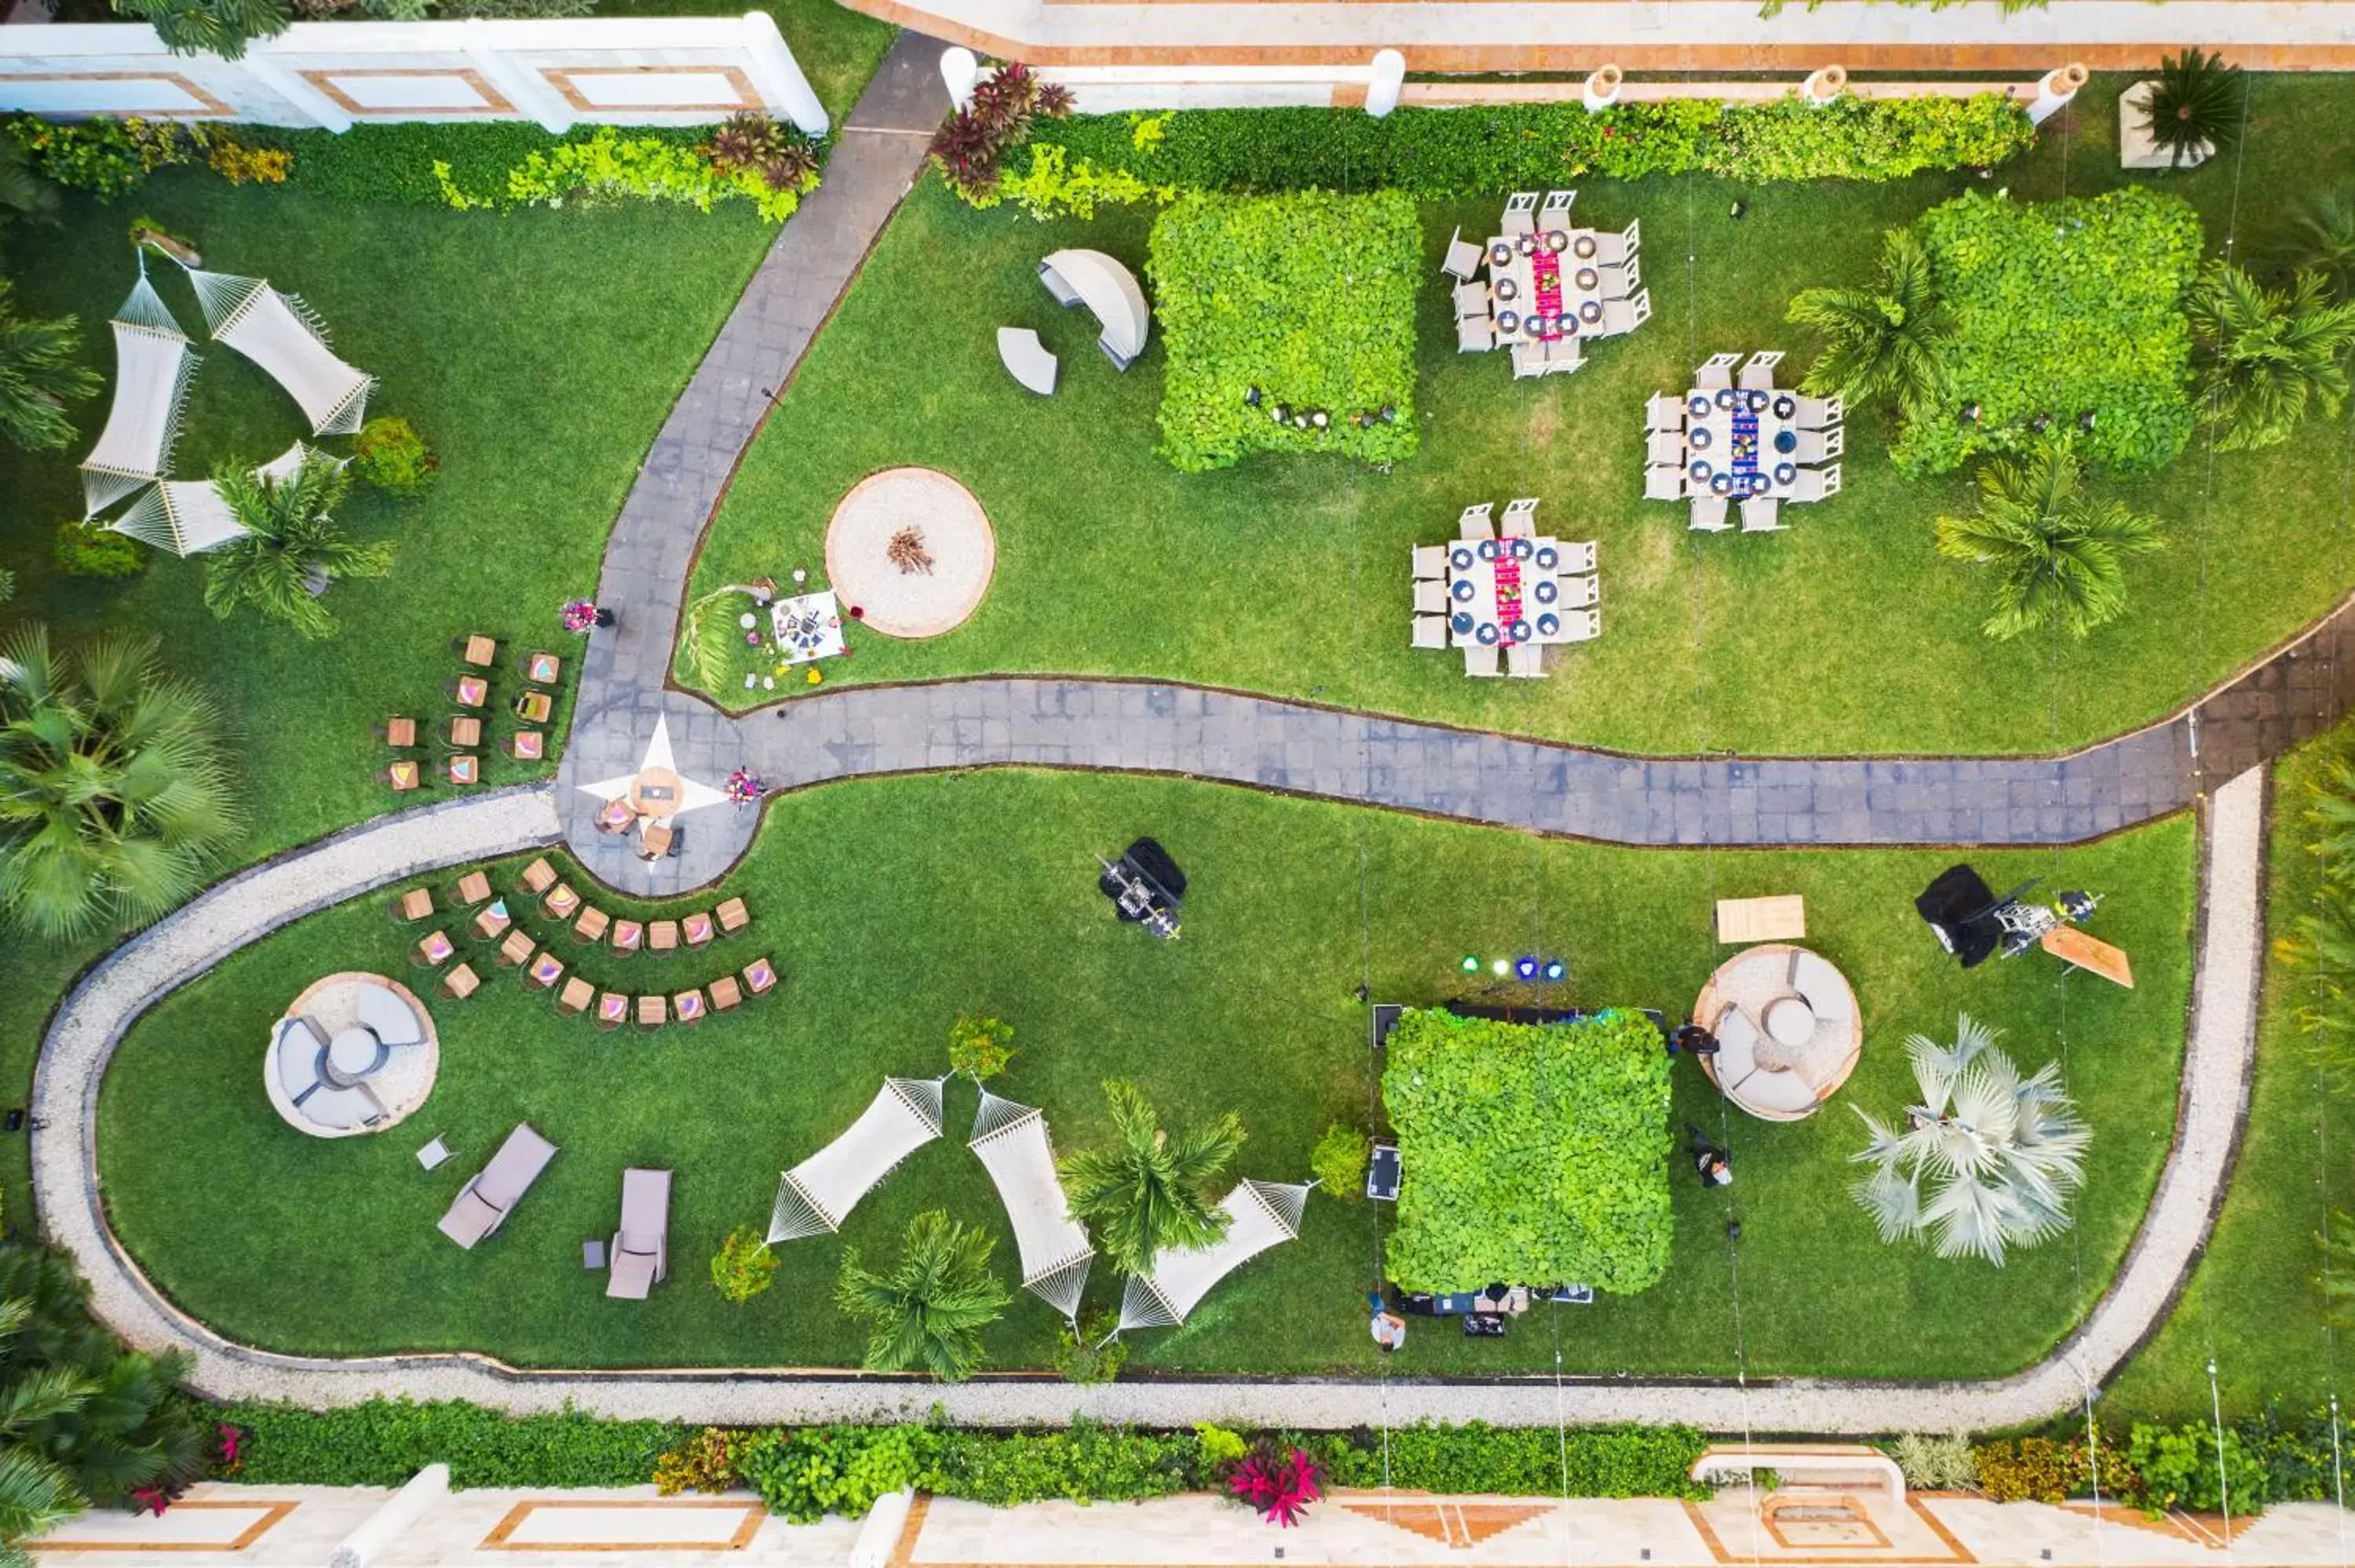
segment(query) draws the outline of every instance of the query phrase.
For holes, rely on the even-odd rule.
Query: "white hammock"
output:
[[[116,374],[108,419],[95,447],[80,467],[85,495],[85,518],[159,478],[166,469],[188,383],[200,362],[183,332],[147,281],[143,260],[139,277],[127,299],[110,320],[116,353]]]
[[[1229,1273],[1269,1247],[1295,1239],[1303,1218],[1305,1196],[1315,1182],[1294,1185],[1244,1180],[1219,1205],[1231,1219],[1224,1238],[1208,1247],[1162,1251],[1149,1274],[1131,1277],[1124,1291],[1119,1328],[1179,1326],[1205,1294]]]
[[[261,280],[190,270],[187,273],[214,338],[252,361],[293,396],[311,421],[314,434],[355,431],[360,427],[374,379],[333,354],[325,327],[298,297],[281,292]]]
[[[772,1244],[837,1231],[851,1209],[911,1151],[943,1134],[943,1076],[933,1081],[891,1077],[853,1125],[822,1150],[783,1173],[766,1239]]]
[[[106,527],[184,556],[211,549],[246,532],[212,482],[162,481]],[[289,450],[256,471],[275,483],[299,471],[311,450],[298,440]]]
[[[1046,1120],[1040,1110],[996,1097],[985,1089],[968,1147],[980,1158],[1001,1198],[1018,1244],[1024,1287],[1074,1321],[1094,1253],[1084,1227],[1070,1216],[1068,1202],[1058,1175]]]

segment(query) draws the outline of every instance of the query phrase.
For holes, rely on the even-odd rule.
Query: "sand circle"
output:
[[[962,484],[937,471],[905,466],[873,474],[847,492],[834,512],[826,535],[825,560],[831,585],[845,609],[860,609],[860,624],[887,636],[911,639],[930,638],[949,631],[968,619],[985,597],[995,568],[995,532],[977,501]]]

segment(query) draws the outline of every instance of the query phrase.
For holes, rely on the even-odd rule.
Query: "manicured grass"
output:
[[[1032,274],[1039,254],[1089,244],[1140,265],[1151,214],[1107,207],[1093,220],[1037,224],[1010,208],[975,214],[929,180],[909,200],[748,458],[702,557],[699,587],[821,565],[824,524],[841,494],[870,471],[904,462],[943,468],[973,488],[998,531],[997,578],[973,620],[943,639],[908,644],[854,630],[855,659],[828,679],[902,680],[1007,671],[1134,674],[1190,680],[1650,752],[2041,752],[2121,731],[2159,715],[2323,613],[2355,578],[2344,540],[2346,425],[2312,425],[2286,449],[2212,456],[2202,442],[2163,473],[2118,489],[2165,521],[2171,548],[2131,568],[2128,619],[2080,645],[1987,641],[1985,579],[1934,554],[1932,519],[1969,504],[1968,473],[1908,485],[1888,463],[1883,418],[1861,412],[1849,425],[1843,495],[1791,512],[1792,531],[1772,538],[1689,535],[1682,508],[1642,502],[1642,403],[1714,350],[1783,347],[1803,366],[1809,345],[1781,321],[1788,298],[1807,285],[1868,277],[1884,229],[1980,181],[1960,174],[1883,185],[1734,186],[1705,179],[1582,183],[1580,218],[1613,228],[1640,217],[1654,319],[1632,336],[1600,343],[1579,375],[1514,384],[1503,355],[1457,355],[1437,262],[1452,229],[1485,234],[1496,198],[1424,207],[1425,281],[1419,296],[1423,452],[1383,475],[1340,459],[1256,457],[1216,475],[1180,476],[1153,453],[1165,359],[1157,345],[1124,376],[1101,359],[1084,311],[1057,312]],[[1600,542],[1605,635],[1563,657],[1545,682],[1467,682],[1455,655],[1409,649],[1408,546],[1450,536],[1461,505],[1538,495],[1548,529]],[[2239,188],[2226,161],[2164,182],[2199,206],[2213,249],[2236,208],[2244,250],[2331,166],[2355,156],[2355,100],[2343,79],[2257,78],[2257,111]],[[2021,198],[2084,194],[2117,184],[2113,101],[2120,81],[2090,87],[2033,155],[1993,176]],[[1016,387],[995,358],[994,328],[1030,324],[1063,360],[1061,389],[1041,400]],[[743,698],[740,668],[720,694]]]
[[[2106,1393],[2101,1408],[2115,1419],[2204,1412],[2211,1397],[2207,1364],[2213,1359],[2218,1393],[2227,1417],[2254,1412],[2271,1401],[2290,1415],[2324,1406],[2355,1368],[2345,1336],[2326,1329],[2311,1278],[2321,1260],[2318,1240],[2330,1211],[2355,1208],[2355,1162],[2346,1096],[2328,1093],[2309,1065],[2295,1015],[2312,983],[2311,973],[2288,967],[2268,948],[2252,1096],[2232,1183],[2206,1253],[2169,1323]],[[2319,887],[2320,864],[2306,847],[2318,831],[2305,819],[2310,789],[2325,763],[2346,749],[2343,735],[2308,747],[2276,768],[2272,805],[2266,935],[2275,939],[2290,934]]]
[[[762,0],[758,7],[771,13],[837,130],[880,62],[898,29],[831,0]],[[600,0],[596,13],[602,16],[647,16],[741,15],[748,7],[739,0]]]
[[[729,1227],[766,1219],[778,1173],[847,1127],[886,1075],[937,1073],[957,1012],[988,1010],[1014,1023],[1023,1052],[1001,1092],[1045,1108],[1066,1151],[1105,1136],[1103,1078],[1129,1075],[1173,1118],[1238,1108],[1249,1130],[1243,1173],[1295,1181],[1327,1121],[1365,1117],[1372,1087],[1359,982],[1377,999],[1433,1002],[1458,993],[1462,953],[1558,952],[1571,964],[1570,1001],[1654,1006],[1678,1020],[1716,962],[1710,899],[1777,891],[1806,895],[1812,944],[1846,970],[1866,1008],[1867,1050],[1841,1100],[1894,1115],[1908,1100],[1903,1035],[1948,1030],[1962,1007],[2000,1028],[2026,1066],[2060,1054],[2097,1137],[2076,1233],[1995,1269],[1882,1246],[1846,1193],[1862,1129],[1841,1105],[1803,1125],[1770,1126],[1735,1115],[1680,1061],[1673,1115],[1732,1146],[1737,1183],[1704,1194],[1678,1167],[1671,1271],[1647,1294],[1561,1312],[1563,1365],[1579,1372],[1987,1375],[2023,1366],[2056,1341],[2103,1288],[2147,1202],[2171,1130],[2186,995],[2193,830],[2179,818],[2084,849],[1972,857],[1997,886],[2038,875],[2108,893],[2097,928],[2134,954],[2139,990],[2102,987],[2035,956],[1964,974],[1942,959],[1909,901],[1953,857],[1934,852],[1692,853],[1617,850],[1171,780],[992,772],[841,785],[774,801],[762,843],[732,883],[754,911],[751,932],[705,956],[583,959],[584,976],[647,990],[694,982],[767,951],[787,974],[781,991],[736,1015],[650,1039],[565,1019],[468,943],[490,983],[468,1003],[433,1002],[443,1063],[430,1103],[389,1135],[325,1143],[284,1128],[256,1081],[269,1023],[312,978],[350,967],[408,976],[408,941],[374,900],[298,922],[166,1000],[132,1032],[101,1092],[98,1147],[112,1224],[163,1288],[224,1333],[285,1350],[326,1353],[465,1346],[532,1364],[842,1364],[863,1341],[829,1302],[844,1246],[888,1250],[908,1216],[935,1205],[1007,1235],[1000,1205],[961,1139],[976,1105],[968,1084],[949,1090],[949,1139],[922,1150],[855,1212],[841,1236],[787,1244],[777,1287],[740,1311],[703,1284],[706,1259]],[[1388,1209],[1312,1196],[1305,1235],[1221,1286],[1185,1330],[1136,1335],[1140,1364],[1235,1372],[1377,1370],[1361,1308]],[[677,1168],[670,1282],[646,1304],[606,1303],[576,1247],[612,1230],[622,1166]],[[564,1150],[503,1233],[469,1255],[434,1234],[434,1219],[509,1128],[527,1118]],[[1154,832],[1192,878],[1182,939],[1164,946],[1110,917],[1090,855]],[[1552,1370],[1554,1327],[1537,1316],[1497,1344],[1422,1325],[1389,1372]],[[1052,1311],[1026,1298],[988,1338],[999,1365],[1039,1365],[1051,1345]],[[411,1151],[438,1133],[460,1152],[441,1172],[420,1173]],[[1100,1267],[1091,1301],[1116,1300],[1120,1282]]]

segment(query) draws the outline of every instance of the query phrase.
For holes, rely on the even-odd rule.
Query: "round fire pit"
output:
[[[856,607],[864,627],[894,638],[919,639],[941,635],[962,624],[980,605],[995,571],[995,532],[975,498],[959,482],[937,471],[906,466],[872,474],[847,493],[832,514],[825,542],[826,567],[833,588],[845,607]]]

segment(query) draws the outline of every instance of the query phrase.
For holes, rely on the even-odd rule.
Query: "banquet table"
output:
[[[1569,642],[1568,626],[1559,611],[1567,602],[1559,568],[1564,555],[1559,541],[1550,537],[1527,537],[1474,542],[1458,540],[1448,545],[1448,612],[1451,646],[1508,646],[1517,641],[1541,644]],[[1527,628],[1520,638],[1511,634],[1516,621]]]
[[[1795,455],[1797,441],[1796,402],[1789,390],[1694,389],[1684,397],[1687,461],[1682,474],[1687,496],[1715,494],[1733,502],[1759,496],[1790,500],[1800,466]]]
[[[1556,230],[1518,237],[1491,237],[1484,252],[1492,291],[1491,311],[1496,319],[1500,344],[1515,341],[1552,341],[1600,330],[1603,315],[1600,270],[1592,259],[1595,247],[1593,230]],[[1552,320],[1555,310],[1561,313],[1558,329],[1537,326],[1537,320]],[[1541,291],[1540,283],[1557,283],[1561,294],[1557,305],[1550,290]]]

